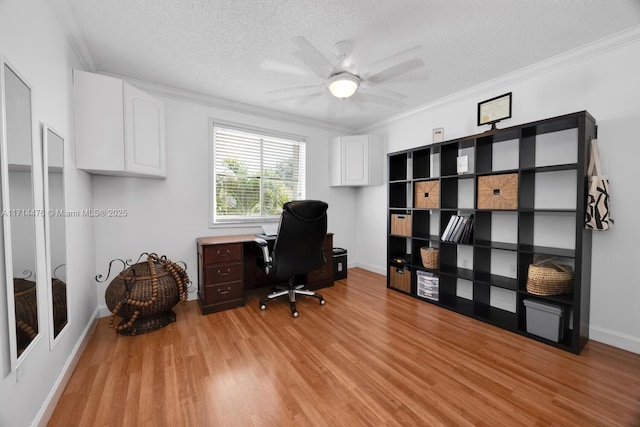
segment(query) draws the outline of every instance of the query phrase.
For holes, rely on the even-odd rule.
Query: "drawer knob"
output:
[[[222,252],[219,250],[217,250],[217,255],[221,257],[229,256],[231,253],[231,252],[228,248],[226,251]]]
[[[227,287],[226,290],[224,290],[220,288],[218,288],[218,290],[219,294],[224,295],[224,294],[228,294],[230,291],[230,287]]]

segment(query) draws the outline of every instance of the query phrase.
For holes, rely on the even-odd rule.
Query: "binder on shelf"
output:
[[[453,233],[452,232],[451,240],[454,242],[460,242],[460,239],[466,227],[468,220],[469,217],[465,216],[462,216],[458,222],[456,227]]]
[[[471,242],[473,237],[474,215],[473,214],[469,216],[468,221],[462,236],[461,239],[461,243],[469,243]]]
[[[456,222],[457,220],[457,215],[453,215],[450,219],[441,237],[441,240],[446,241],[447,241],[452,228]]]
[[[456,243],[469,243],[472,237],[473,221],[474,223],[473,215],[453,215],[450,220],[441,237],[441,240]]]

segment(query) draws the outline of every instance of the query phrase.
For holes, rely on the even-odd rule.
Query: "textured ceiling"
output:
[[[356,131],[392,116],[631,27],[640,24],[640,2],[636,0],[393,0],[49,0],[63,20],[74,44],[88,66],[96,71],[114,74],[325,122]],[[324,83],[292,54],[297,50],[292,39],[302,35],[332,62],[337,62],[331,47],[338,41],[346,40],[354,43],[349,62],[354,69],[417,45],[423,45],[421,57],[425,66],[384,82],[380,85],[408,96],[400,102],[384,105],[366,103],[357,96],[335,104],[326,90],[319,96],[283,100],[266,93],[273,90]],[[289,69],[289,73],[277,72],[265,62]]]

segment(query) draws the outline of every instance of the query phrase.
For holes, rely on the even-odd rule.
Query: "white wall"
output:
[[[597,120],[602,165],[605,173],[610,176],[613,218],[617,221],[612,231],[594,233],[591,295],[590,338],[640,353],[640,322],[638,273],[640,229],[637,225],[637,215],[640,210],[640,200],[637,196],[637,166],[640,155],[640,140],[638,129],[640,119],[640,26],[629,31],[460,93],[366,131],[380,133],[387,141],[388,152],[430,144],[433,128],[443,127],[446,140],[482,132],[489,127],[476,127],[477,102],[508,92],[513,92],[513,118],[500,123],[498,127],[506,127],[583,110],[589,111]],[[386,188],[373,187],[361,190],[358,196],[358,264],[386,275]]]
[[[214,119],[303,136],[307,141],[307,198],[324,200],[329,204],[328,219],[328,230],[334,233],[334,244],[355,252],[356,233],[355,226],[356,194],[353,188],[329,188],[329,142],[338,132],[306,125],[232,111],[165,95],[160,98],[165,102],[166,120],[167,180],[105,176],[94,176],[94,207],[98,209],[127,209],[127,218],[101,218],[96,220],[96,274],[107,275],[109,260],[131,258],[135,261],[142,252],[155,252],[176,261],[180,260],[187,263],[187,271],[193,283],[189,299],[195,299],[197,287],[197,257],[195,238],[203,236],[238,234],[254,234],[262,231],[258,228],[209,228],[209,194],[210,118]],[[100,286],[98,293],[98,305],[105,306],[104,290],[114,276],[113,271],[110,279]],[[145,83],[146,91],[153,87]],[[120,263],[117,272],[121,271]]]
[[[79,209],[91,206],[91,176],[74,168],[71,68],[81,67],[47,2],[43,0],[26,1],[20,0],[2,0],[0,4],[0,52],[33,88],[33,136],[36,142],[35,180],[36,208],[43,208],[43,201],[40,121],[46,121],[66,138],[65,162],[69,167],[66,173],[67,197],[68,208]],[[20,377],[16,378],[16,372],[8,372],[3,359],[0,380],[0,426],[27,426],[41,418],[47,404],[53,398],[50,394],[63,375],[67,364],[96,312],[96,287],[92,280],[95,262],[92,224],[89,219],[74,218],[68,221],[68,268],[69,328],[51,351],[49,344],[49,323],[44,308],[40,310],[41,316],[40,330],[42,335],[19,367]],[[43,218],[38,218],[36,226],[36,238],[39,249],[44,245]],[[44,271],[44,254],[41,249],[38,255],[39,271]],[[5,334],[0,334],[3,356],[8,346]],[[6,307],[0,310],[1,316],[6,316]],[[43,296],[46,291],[43,286],[39,291]],[[5,284],[0,291],[5,293]]]

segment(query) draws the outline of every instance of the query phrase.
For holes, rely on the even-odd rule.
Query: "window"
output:
[[[245,222],[255,222],[279,218],[284,203],[305,198],[305,143],[303,139],[284,135],[278,135],[215,123],[213,127],[213,189],[214,193],[213,224]]]

